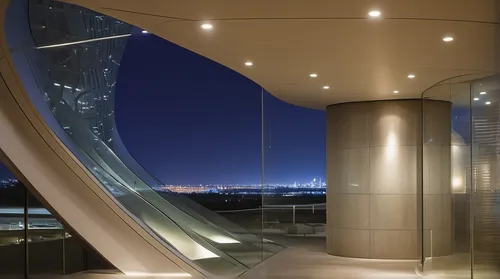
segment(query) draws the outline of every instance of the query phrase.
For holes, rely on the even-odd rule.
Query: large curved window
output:
[[[6,33],[13,61],[27,91],[32,101],[46,122],[59,138],[98,180],[115,200],[144,227],[150,230],[168,246],[180,253],[186,262],[193,263],[203,272],[221,275],[239,274],[261,261],[263,253],[272,254],[281,248],[269,242],[262,246],[261,239],[238,226],[199,206],[182,195],[168,192],[160,195],[154,190],[163,185],[139,165],[126,150],[117,132],[114,117],[114,107],[116,80],[127,38],[141,31],[123,22],[80,7],[55,1],[30,0],[26,2],[16,1],[9,8]],[[29,9],[29,18],[17,16],[22,9]]]

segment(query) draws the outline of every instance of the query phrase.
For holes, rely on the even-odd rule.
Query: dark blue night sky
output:
[[[4,179],[13,178],[14,178],[13,174],[11,174],[7,168],[0,162],[0,180]]]
[[[116,115],[118,130],[126,146],[135,158],[163,182],[175,184],[232,183],[261,183],[261,87],[230,69],[177,46],[153,35],[138,35],[130,38],[122,62],[117,84]],[[324,179],[325,169],[325,112],[302,108],[283,102],[264,92],[265,130],[265,149],[266,181],[270,183],[288,183],[309,181],[316,177]]]

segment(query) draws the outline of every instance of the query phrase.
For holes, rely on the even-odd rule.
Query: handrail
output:
[[[302,210],[315,208],[313,209],[318,210],[326,210],[326,203],[320,203],[316,204],[312,204],[282,205],[264,205],[258,208],[243,209],[235,210],[219,210],[214,212],[221,213],[240,212],[259,211],[267,209],[291,209]]]
[[[290,207],[290,208],[297,207],[295,208],[303,207],[322,206],[326,206],[326,203],[318,203],[316,204],[300,204],[282,205],[264,205],[261,207],[266,208]]]

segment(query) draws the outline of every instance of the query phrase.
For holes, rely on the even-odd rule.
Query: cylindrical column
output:
[[[421,101],[417,99],[347,103],[334,105],[327,107],[327,253],[338,256],[385,259],[417,259],[419,255],[422,229],[419,223],[421,194],[418,188],[421,168],[418,158],[421,135]],[[424,188],[429,187],[430,177],[425,169],[431,164],[435,167],[450,169],[450,103],[438,101],[426,101],[425,111],[431,110],[441,116],[424,117],[424,127],[429,128],[431,141],[437,155],[424,158]],[[434,232],[434,243],[445,237],[452,238],[451,229],[443,229],[439,222],[451,222],[451,188],[450,171],[444,171],[431,178],[436,195],[431,198],[423,197],[433,205],[424,205],[424,215],[432,220],[423,225],[432,224],[427,229],[433,228],[440,231],[437,240]],[[450,253],[452,247],[448,247],[433,255]],[[424,194],[432,192],[424,189]]]

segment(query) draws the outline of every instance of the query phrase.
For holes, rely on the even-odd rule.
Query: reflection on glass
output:
[[[34,195],[29,192],[26,200],[28,207],[28,261],[29,265],[28,268],[29,274],[63,274],[63,247],[64,229],[60,223],[43,206]]]
[[[0,179],[0,262],[9,264],[0,264],[0,277],[5,277],[10,276],[19,278],[24,275],[24,260],[25,256],[24,237],[24,203],[25,187],[13,179]]]
[[[25,186],[13,178],[0,178],[0,259],[4,264],[0,265],[0,278],[22,278],[25,273],[29,275],[50,274],[69,274],[89,270],[110,270],[115,268],[95,251],[81,240],[78,235],[67,231],[62,225]],[[0,172],[0,174],[14,177],[10,172]],[[25,226],[25,217],[28,221],[28,226]],[[28,241],[24,241],[26,233]],[[28,211],[24,211],[27,205]],[[25,253],[27,247],[28,254]],[[0,162],[0,171],[2,166]]]
[[[450,102],[452,106],[451,112],[450,163],[449,168],[431,168],[427,177],[424,169],[424,179],[440,175],[449,170],[449,185],[452,195],[452,212],[451,216],[453,227],[452,242],[453,252],[436,258],[436,253],[448,240],[437,237],[430,221],[433,217],[424,213],[423,231],[424,241],[425,269],[430,273],[438,274],[444,272],[464,276],[486,276],[498,274],[499,269],[500,250],[498,243],[500,235],[500,211],[498,211],[499,189],[498,158],[499,103],[500,85],[498,76],[472,75],[444,81],[423,93],[423,99],[440,100]],[[424,197],[434,189],[425,187],[424,180],[424,191],[423,208],[430,208],[432,201]],[[424,153],[423,163],[432,158],[430,154]],[[432,131],[432,124],[426,124],[424,131]],[[424,101],[424,118],[429,116],[426,109],[426,102]],[[432,140],[432,137],[424,140]]]
[[[500,160],[498,147],[500,142],[499,134],[500,126],[499,112],[500,102],[500,76],[495,76],[471,81],[471,99],[479,99],[471,102],[471,110],[471,174],[472,196],[470,200],[472,221],[472,240],[473,245],[472,270],[477,275],[497,275],[500,271],[500,246],[498,241],[500,237],[500,171],[499,167]]]
[[[324,233],[326,221],[326,201],[325,156],[326,144],[325,139],[326,115],[324,111],[295,106],[281,101],[267,92],[263,92],[263,128],[264,140],[263,144],[264,168],[264,180],[262,192],[263,207],[263,220],[262,229],[264,239],[280,241],[288,241],[282,235],[294,236],[325,237]]]

